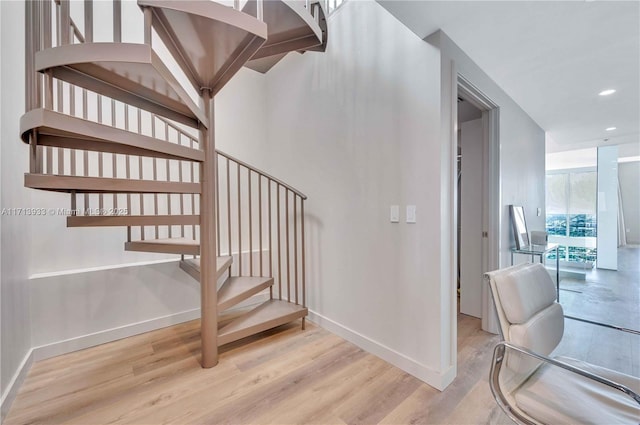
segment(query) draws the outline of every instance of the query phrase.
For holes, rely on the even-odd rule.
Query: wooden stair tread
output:
[[[279,300],[269,300],[220,328],[218,335],[218,345],[223,345],[287,323],[307,315],[308,311],[306,307]]]
[[[184,146],[116,128],[45,109],[40,108],[28,112],[21,117],[20,126],[23,141],[29,144],[29,135],[32,130],[38,130],[38,144],[48,146],[135,155],[184,160],[204,161],[204,152]]]
[[[200,281],[200,258],[194,258],[192,259],[186,259],[180,262],[180,267],[186,272],[194,278],[195,280]],[[217,273],[217,278],[220,278],[231,265],[233,260],[232,256],[219,256],[216,263]]]
[[[161,238],[159,239],[151,239],[136,241],[130,241],[125,243],[125,250],[130,251],[146,252],[175,254],[192,255],[198,255],[200,248],[199,242],[196,240],[185,238]]]
[[[97,177],[75,176],[25,173],[25,187],[37,189],[62,192],[93,193],[184,193],[188,194],[195,193],[200,193],[200,183],[175,182],[144,180]]]
[[[248,68],[261,73],[266,73],[285,57],[289,52],[282,53],[262,58],[254,59],[249,61],[244,65]]]
[[[314,14],[319,14],[317,22],[320,28],[322,36],[322,43],[310,47],[306,47],[296,50],[300,53],[307,51],[322,52],[326,51],[328,40],[328,31],[325,11],[321,2],[316,0],[311,2],[311,7]],[[260,58],[253,58],[245,64],[245,66],[255,71],[262,73],[266,73],[284,58],[289,53],[286,52]]]
[[[128,226],[142,226],[165,225],[199,225],[200,221],[200,215],[187,215],[79,215],[67,217],[67,227],[105,227]]]
[[[322,44],[323,40],[322,29],[312,16],[310,11],[305,8],[303,2],[292,0],[274,0],[263,2],[263,11],[264,21],[267,25],[268,31],[267,41],[250,59],[255,60],[293,51],[305,50]],[[243,6],[243,12],[255,17],[257,5],[256,0],[250,0]],[[251,61],[246,65],[251,68]]]
[[[51,71],[53,77],[129,104],[196,128],[199,122],[208,127],[208,121],[204,113],[189,96],[169,70],[159,58],[149,45],[144,44],[100,42],[64,45],[38,51],[35,56],[35,67],[39,72]]]
[[[140,7],[150,7],[153,12],[152,25],[196,89],[209,88],[216,94],[244,64],[250,58],[254,55],[267,39],[267,25],[254,17],[219,3],[208,1],[137,0]]]
[[[231,307],[273,285],[273,278],[269,277],[258,277],[234,276],[227,279],[218,291],[218,313]]]

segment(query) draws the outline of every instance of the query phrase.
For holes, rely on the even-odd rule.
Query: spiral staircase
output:
[[[26,112],[21,119],[21,139],[30,146],[30,171],[24,175],[27,188],[68,193],[71,199],[67,227],[126,227],[125,250],[181,255],[180,267],[201,284],[201,313],[202,367],[212,367],[218,362],[218,347],[300,318],[303,326],[307,314],[305,286],[304,194],[267,173],[215,149],[214,126],[214,97],[243,66],[265,73],[289,52],[325,51],[327,34],[324,4],[318,1],[264,0],[234,1],[232,6],[212,1],[138,0],[144,36],[144,43],[123,42],[123,2],[115,0],[111,3],[111,41],[94,41],[94,1],[43,0],[26,2]],[[259,293],[265,302],[238,309]]]

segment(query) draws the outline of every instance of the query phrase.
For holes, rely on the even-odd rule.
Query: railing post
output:
[[[27,112],[34,108],[34,104],[33,100],[35,79],[35,65],[34,61],[35,49],[33,26],[34,26],[34,16],[33,9],[35,5],[33,2],[27,1],[25,4],[25,72],[25,83],[26,88],[25,93],[25,108]]]
[[[201,275],[201,333],[202,355],[202,367],[207,368],[213,367],[218,363],[217,322],[217,278],[216,261],[217,257],[216,248],[216,212],[214,203],[215,193],[216,163],[213,100],[212,92],[204,89],[202,95],[205,114],[209,121],[209,127],[200,126],[200,144],[205,156],[205,161],[201,164],[200,173],[201,192],[200,197],[200,253]]]
[[[285,236],[286,258],[286,265],[287,287],[287,300],[291,303],[291,290],[290,267],[290,253],[289,230],[290,227],[289,222],[289,190],[285,188]]]
[[[69,0],[60,0],[60,24],[61,44],[66,45],[71,43],[71,34],[70,11],[70,7]]]
[[[277,191],[276,196],[276,203],[277,225],[277,235],[278,257],[278,299],[282,301],[282,283],[281,260],[281,237],[280,214],[280,186],[278,183],[276,186]]]
[[[231,204],[230,173],[230,162],[228,158],[226,158],[226,188],[227,210],[227,229],[228,255],[232,257],[232,238],[231,215]]]
[[[237,173],[236,181],[237,189],[237,202],[238,234],[238,276],[242,276],[242,237],[241,202],[241,181],[240,164],[236,163]]]
[[[293,210],[293,216],[294,236],[293,234],[294,242],[294,282],[295,300],[295,304],[299,304],[298,278],[298,246],[297,223],[297,195],[293,192],[293,203],[294,201]]]
[[[43,83],[42,76],[35,69],[35,53],[41,49],[46,39],[45,29],[42,29],[43,21],[44,5],[39,2],[25,2],[25,27],[26,31],[25,42],[26,65],[25,70],[26,74],[25,78],[26,88],[26,110],[29,111],[42,106],[42,93]],[[43,164],[42,147],[38,145],[38,136],[37,131],[31,132],[29,141],[30,145],[29,167],[31,173],[42,173]]]
[[[221,248],[221,238],[220,215],[220,167],[218,155],[215,155],[216,171],[215,197],[216,219],[216,231],[218,236],[217,239],[217,250],[219,256],[222,251]]]
[[[121,23],[122,19],[121,14],[122,16],[121,7],[121,0],[113,0],[113,36],[114,42],[122,42],[122,27]]]
[[[248,191],[248,215],[249,223],[248,221],[249,243],[249,276],[253,276],[253,246],[252,223],[252,191],[251,170],[247,167]]]
[[[272,181],[268,178],[268,189],[267,193],[268,201],[268,223],[269,257],[269,275],[272,279],[274,277],[273,266],[273,254],[272,231],[272,195],[271,191]],[[273,284],[270,288],[270,299],[273,299]]]
[[[146,7],[143,9],[144,21],[144,44],[151,46],[152,44],[152,25],[153,13],[151,7]]]
[[[305,224],[304,203],[305,199],[301,197],[301,268],[302,276],[301,275],[302,282],[302,303],[303,307],[306,307],[306,280],[305,276],[306,272],[305,263]],[[302,329],[305,330],[305,319],[303,316],[302,321]]]
[[[262,175],[258,173],[258,215],[259,213],[258,221],[259,231],[258,229],[259,237],[259,276],[263,276],[263,239],[262,214],[263,207],[262,200]]]
[[[89,43],[93,42],[93,0],[84,0],[84,36],[85,42]]]
[[[257,0],[256,8],[256,18],[261,21],[264,21],[264,15],[263,17],[264,9],[263,0]]]

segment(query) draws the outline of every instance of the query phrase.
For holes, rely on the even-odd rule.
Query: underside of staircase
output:
[[[83,2],[83,30],[72,19],[70,0],[39,0],[26,3],[27,29],[27,110],[20,122],[21,140],[29,145],[30,167],[24,178],[26,188],[68,193],[71,199],[67,227],[126,227],[124,250],[181,255],[180,267],[201,285],[201,312],[202,365],[209,368],[217,363],[218,347],[277,326],[302,318],[302,328],[307,314],[305,284],[304,194],[265,172],[215,149],[213,98],[243,66],[265,73],[286,55],[325,51],[327,43],[327,28],[324,5],[318,1],[264,0],[235,1],[233,7],[212,1],[138,0],[145,43],[123,42],[121,1],[113,1],[113,41],[94,41],[94,1]]]

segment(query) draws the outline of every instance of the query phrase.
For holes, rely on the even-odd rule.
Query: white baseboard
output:
[[[34,361],[38,361],[103,344],[147,332],[197,319],[200,317],[200,308],[182,312],[122,326],[47,344],[31,348],[21,363],[2,396],[0,405],[1,411],[0,423],[2,423],[27,375]],[[270,295],[266,292],[254,295],[228,311],[245,308],[268,300]]]
[[[33,354],[33,360],[37,361],[57,356],[103,344],[147,332],[197,319],[200,317],[200,308],[130,324],[68,339],[32,348]],[[240,309],[264,302],[269,299],[268,293],[258,293],[238,304],[228,311]]]
[[[130,324],[68,339],[32,348],[35,362],[41,360],[76,351],[110,342],[124,338],[170,326],[196,319],[200,317],[200,308],[187,311]]]
[[[19,366],[16,372],[9,383],[5,391],[2,395],[0,405],[0,423],[4,422],[4,420],[13,402],[29,371],[34,360],[34,353],[33,349],[30,349]]]
[[[455,366],[451,366],[445,371],[440,374],[441,378],[441,387],[443,388],[437,388],[441,390],[443,390],[450,384],[451,384],[456,377],[457,375],[457,367],[454,365]]]
[[[455,368],[451,368],[444,372],[438,372],[388,347],[311,310],[309,310],[308,320],[356,345],[366,351],[377,356],[391,364],[414,376],[429,385],[441,391],[455,378]]]

